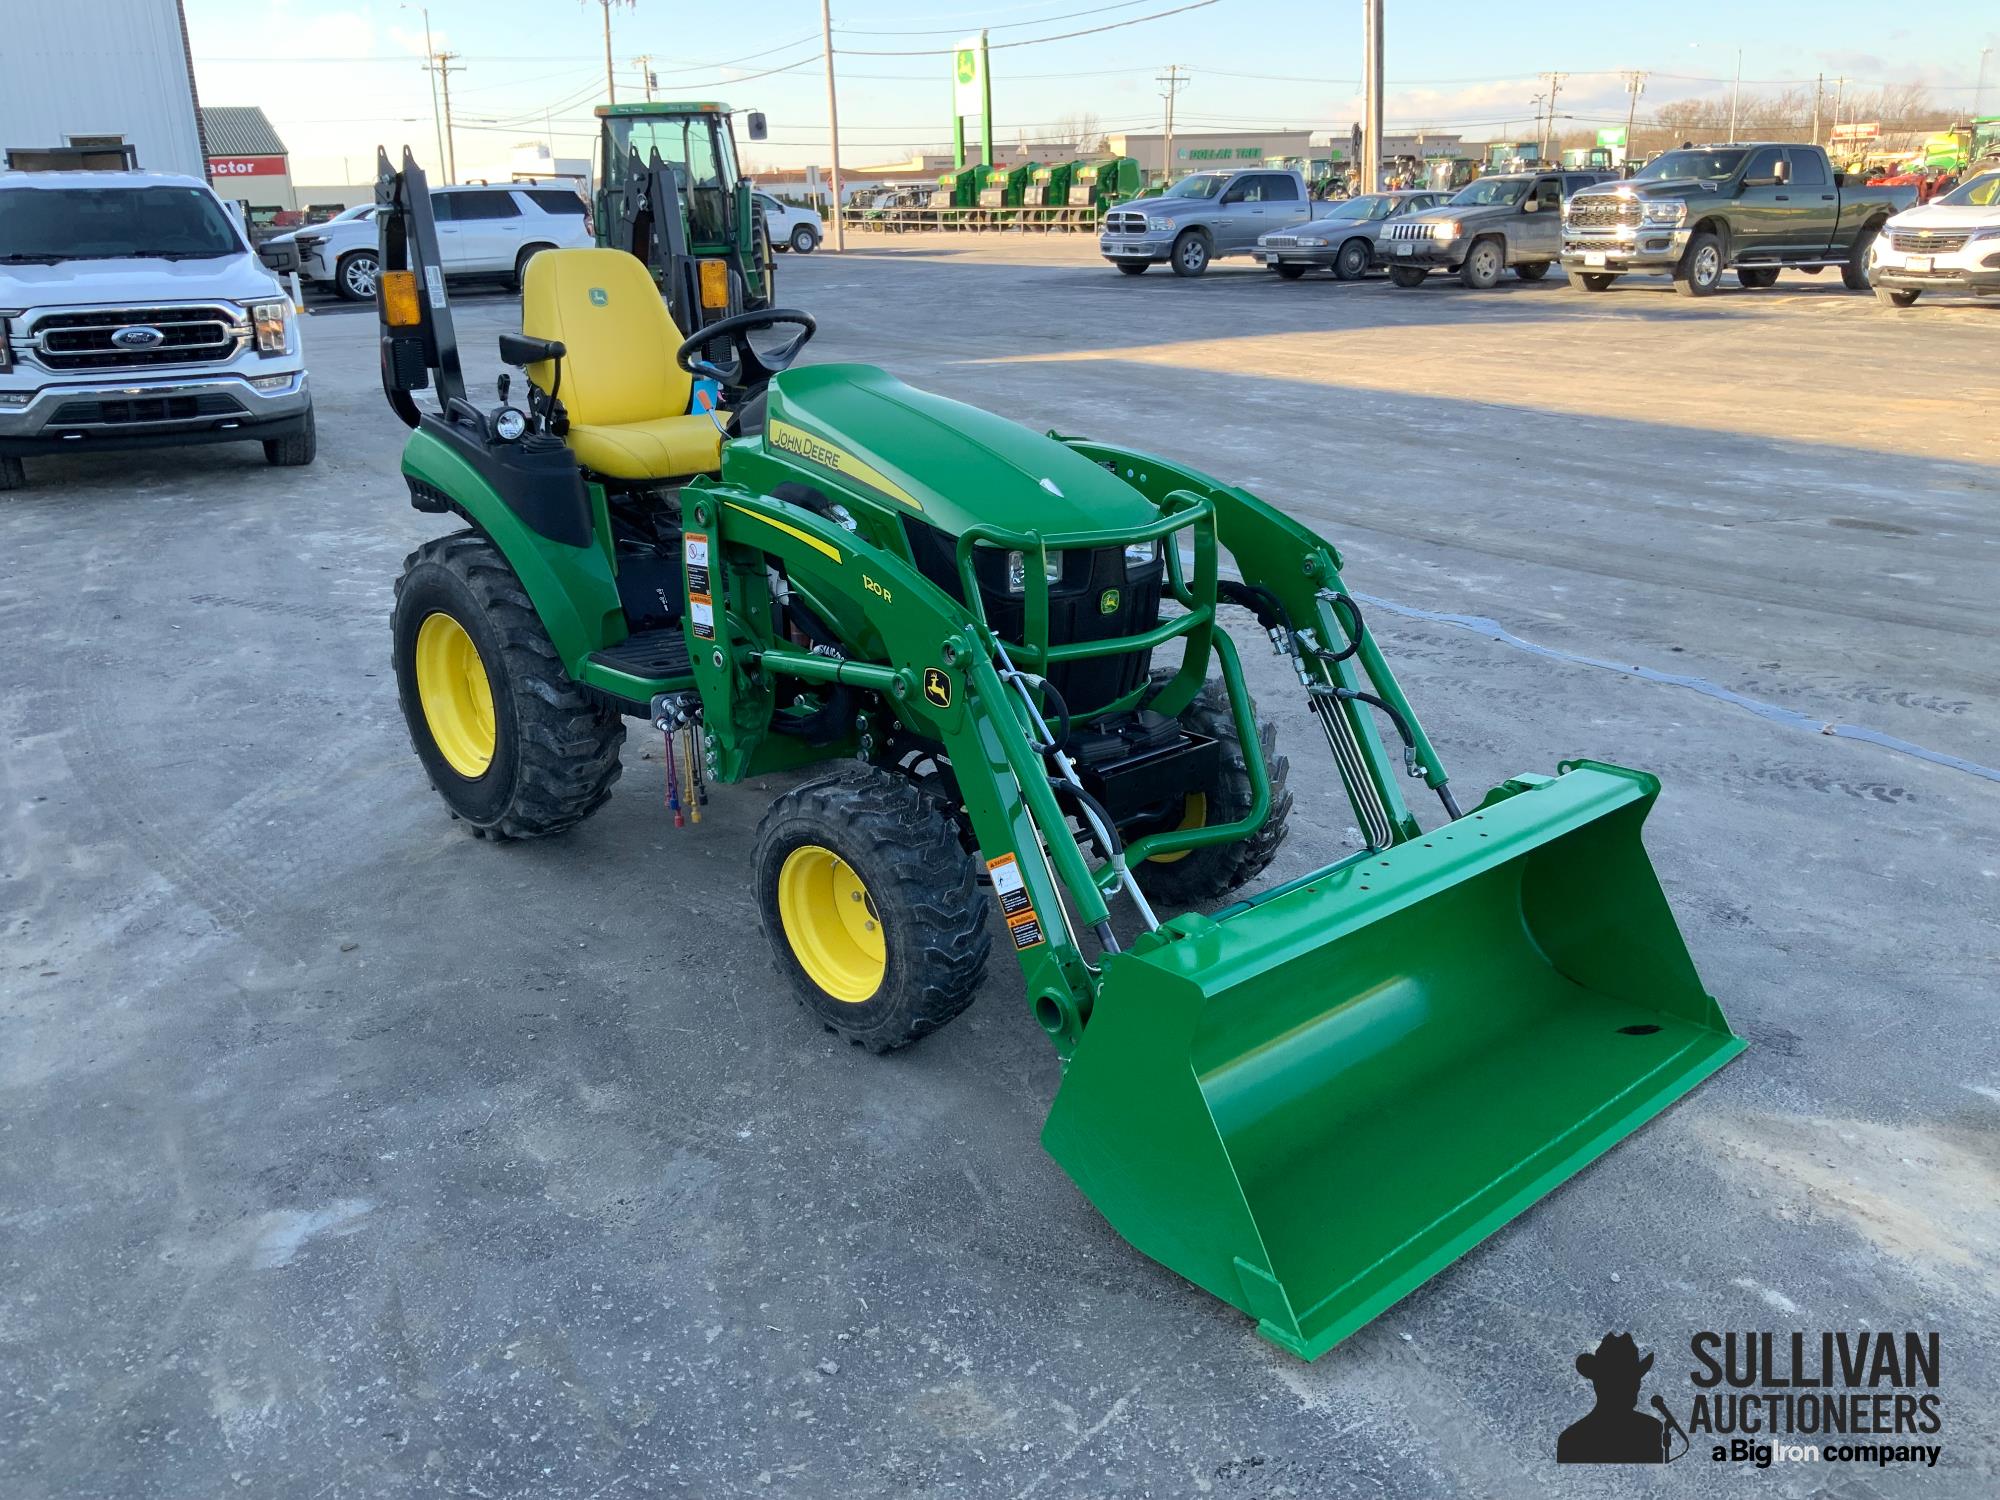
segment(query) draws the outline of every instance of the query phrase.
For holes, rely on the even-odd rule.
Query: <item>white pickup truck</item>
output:
[[[192,177],[136,172],[0,173],[0,491],[25,485],[24,457],[228,441],[259,441],[270,464],[309,465],[316,454],[312,401],[292,305],[209,186]]]

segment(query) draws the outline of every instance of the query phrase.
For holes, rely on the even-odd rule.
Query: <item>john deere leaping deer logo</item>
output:
[[[949,708],[952,701],[952,688],[949,676],[941,668],[931,667],[925,669],[922,686],[925,699],[938,708]]]
[[[957,49],[955,56],[956,81],[961,84],[969,84],[974,81],[977,75],[976,51],[969,49]]]

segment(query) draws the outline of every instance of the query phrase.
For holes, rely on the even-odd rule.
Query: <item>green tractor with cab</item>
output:
[[[747,873],[776,968],[818,1023],[872,1052],[904,1047],[947,1024],[975,999],[996,942],[1018,961],[1028,1011],[1064,1063],[1042,1142],[1120,1235],[1253,1319],[1261,1335],[1301,1357],[1316,1358],[1610,1148],[1742,1050],[1696,973],[1639,836],[1660,785],[1647,773],[1583,759],[1510,779],[1463,807],[1325,539],[1248,492],[1181,462],[1082,437],[1038,433],[858,364],[797,362],[817,326],[803,311],[751,309],[684,336],[642,262],[617,249],[547,251],[528,265],[520,331],[499,335],[502,362],[526,373],[526,404],[479,405],[466,394],[421,173],[406,152],[400,172],[382,158],[381,348],[384,392],[411,432],[400,464],[412,506],[458,523],[408,557],[390,622],[398,690],[415,754],[452,817],[491,840],[554,836],[599,811],[620,776],[628,719],[664,736],[667,800],[676,822],[698,820],[711,792],[775,774]],[[1326,745],[1359,834],[1346,857],[1252,893],[1286,838],[1292,769],[1248,689],[1235,635],[1274,654]],[[1404,799],[1406,784],[1434,795],[1440,816],[1425,825]],[[720,388],[714,411],[688,411],[695,380]]]

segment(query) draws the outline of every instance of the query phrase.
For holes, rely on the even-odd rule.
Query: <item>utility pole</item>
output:
[[[607,103],[613,104],[617,103],[613,59],[613,43],[610,11],[613,4],[618,3],[634,4],[636,0],[598,0],[603,8],[603,31],[604,53],[607,93]]]
[[[655,77],[651,65],[653,58],[651,54],[642,54],[631,60],[639,69],[646,100],[651,103],[654,97]]]
[[[1994,49],[1989,46],[1981,51],[1975,89],[1975,97],[1972,112],[1975,118],[1983,114],[1987,67],[1988,60]]]
[[[1635,70],[1627,74],[1627,87],[1630,98],[1624,152],[1625,159],[1629,160],[1634,153],[1634,135],[1637,105],[1644,89],[1647,74],[1643,71]]]
[[[826,74],[831,158],[831,209],[833,232],[833,245],[836,252],[844,251],[843,205],[841,192],[840,159],[835,72],[835,55],[831,31],[830,0],[822,0],[823,48]]]
[[[1846,80],[1843,76],[1836,79],[1836,94],[1834,108],[1833,128],[1830,138],[1839,136],[1842,124],[1844,87]]]
[[[1546,94],[1537,94],[1530,99],[1534,110],[1534,121],[1538,158],[1545,155],[1544,146],[1546,135],[1544,120],[1544,104],[1547,97]]]
[[[1174,104],[1178,91],[1189,82],[1181,65],[1171,64],[1166,75],[1156,75],[1156,81],[1164,85],[1162,96],[1165,102],[1162,182],[1171,182],[1173,169]]]
[[[423,20],[425,40],[425,70],[431,74],[429,82],[433,106],[433,116],[437,145],[437,163],[442,164],[446,159],[446,153],[442,115],[440,111],[437,75],[431,71],[430,59],[434,56],[435,52],[428,16],[427,6],[413,6],[405,2],[401,8],[418,8]]]
[[[1384,142],[1384,31],[1383,0],[1363,0],[1364,20],[1364,48],[1362,161],[1360,165],[1360,192],[1369,193],[1379,191]]]
[[[1550,146],[1555,143],[1556,132],[1554,123],[1556,115],[1557,100],[1562,82],[1567,78],[1565,73],[1551,71],[1541,75],[1549,81],[1547,127],[1541,149],[1541,157],[1545,163],[1549,158]]]
[[[466,71],[462,66],[453,66],[459,54],[447,51],[440,51],[433,54],[428,66],[442,91],[442,125],[444,141],[444,156],[448,183],[456,182],[455,146],[449,90],[449,74],[454,71]]]
[[[1822,71],[1816,78],[1812,130],[1812,144],[1816,146],[1820,145],[1822,104],[1824,88],[1824,76]]]
[[[1735,74],[1732,88],[1729,139],[1732,144],[1737,140],[1742,62],[1742,49],[1740,45],[1736,50]]]

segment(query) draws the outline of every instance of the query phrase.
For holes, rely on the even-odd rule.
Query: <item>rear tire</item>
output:
[[[1897,289],[1886,287],[1874,287],[1874,296],[1883,305],[1901,309],[1910,307],[1916,302],[1921,294],[1919,290],[1911,289]],[[0,478],[0,489],[7,488],[4,478]]]
[[[1841,268],[1843,283],[1848,290],[1860,292],[1870,290],[1869,265],[1873,244],[1879,233],[1880,225],[1873,225],[1864,229],[1850,253],[1849,259]]]
[[[1724,266],[1722,242],[1716,234],[1704,231],[1693,236],[1673,274],[1673,288],[1679,295],[1696,298],[1712,295],[1719,286]]]
[[[1764,290],[1775,286],[1778,280],[1780,267],[1739,267],[1736,272],[1739,283],[1742,287],[1752,290]]]
[[[1277,263],[1273,268],[1278,276],[1283,279],[1293,281],[1301,278],[1307,271],[1308,267],[1298,264]]]
[[[7,492],[25,488],[27,483],[24,462],[16,456],[0,456],[0,492]]]
[[[1121,260],[1112,262],[1120,272],[1129,276],[1136,276],[1144,274],[1149,268],[1151,262],[1130,260]]]
[[[375,296],[375,288],[379,267],[378,254],[374,249],[352,251],[341,257],[336,266],[334,281],[335,290],[343,299],[351,301],[372,301]]]
[[[311,465],[316,456],[316,427],[311,407],[306,412],[302,431],[283,438],[262,441],[261,447],[268,464],[281,467],[299,467]]]
[[[1400,288],[1409,289],[1421,286],[1427,278],[1428,272],[1425,268],[1399,265],[1391,265],[1388,273],[1393,284]]]
[[[526,269],[530,261],[537,255],[555,247],[544,243],[538,243],[523,248],[517,257],[511,282],[511,290],[518,293],[524,290]]]
[[[982,978],[993,940],[987,926],[989,899],[975,878],[975,864],[942,802],[901,777],[876,767],[851,767],[807,782],[776,799],[759,823],[751,857],[760,919],[774,957],[802,1003],[826,1028],[877,1054],[903,1047],[944,1026],[970,1005]]]
[[[1584,272],[1573,272],[1569,277],[1571,284],[1588,293],[1600,293],[1608,290],[1617,278],[1615,274]]]
[[[1514,267],[1515,275],[1524,282],[1538,282],[1545,278],[1551,268],[1551,262],[1539,262],[1523,263]]]
[[[1270,813],[1261,830],[1237,842],[1148,859],[1132,867],[1150,900],[1183,908],[1212,900],[1256,878],[1270,863],[1285,838],[1292,798],[1287,788],[1288,760],[1277,752],[1276,725],[1268,717],[1256,716],[1258,734],[1271,785]],[[1191,788],[1182,808],[1124,835],[1128,841],[1137,834],[1193,822],[1196,827],[1238,820],[1250,810],[1252,794],[1245,756],[1222,680],[1211,678],[1178,718],[1183,728],[1219,742],[1220,752],[1216,773],[1207,787]],[[1152,674],[1156,688],[1171,680],[1174,673],[1167,669]]]
[[[1354,239],[1343,244],[1336,256],[1333,268],[1335,278],[1345,281],[1359,280],[1365,277],[1373,258],[1372,249],[1366,240]]]
[[[464,531],[428,542],[410,555],[396,587],[392,621],[392,657],[410,739],[433,784],[453,814],[481,837],[524,838],[556,834],[574,826],[603,804],[620,773],[625,724],[569,677],[531,602],[498,548],[473,531]],[[446,622],[430,626],[438,641],[419,647],[423,631],[438,616]],[[484,685],[486,720],[481,724],[480,683]],[[455,648],[454,627],[470,641]],[[461,673],[455,681],[450,672],[454,654]]]
[[[1478,241],[1469,248],[1459,273],[1462,284],[1469,289],[1488,290],[1496,285],[1505,266],[1505,252],[1500,242],[1491,239]]]
[[[1175,275],[1185,277],[1199,277],[1207,270],[1210,258],[1210,246],[1206,237],[1199,230],[1190,230],[1182,233],[1174,242],[1171,258],[1171,264]]]

